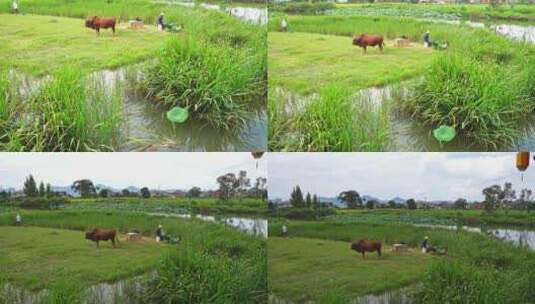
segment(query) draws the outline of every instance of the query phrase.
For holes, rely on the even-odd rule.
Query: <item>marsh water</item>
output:
[[[463,230],[476,233],[480,233],[503,241],[508,242],[520,247],[525,247],[535,251],[535,228],[522,228],[511,226],[492,226],[488,227],[484,226],[469,226],[461,225],[463,226],[446,225],[424,224],[413,224],[419,227],[435,228],[451,230]]]
[[[267,115],[263,96],[252,98],[249,102],[249,116],[246,122],[245,126],[229,131],[220,130],[202,121],[191,119],[182,124],[171,123],[166,117],[167,109],[152,102],[133,88],[137,82],[144,80],[141,65],[135,65],[114,70],[103,70],[90,74],[88,79],[94,82],[108,95],[118,93],[122,98],[122,113],[123,118],[116,141],[115,150],[120,151],[186,151],[190,152],[219,151],[239,152],[262,151],[267,150]],[[21,96],[27,98],[37,91],[41,85],[47,81],[52,80],[50,76],[38,78],[10,71],[10,77],[16,78]]]
[[[183,6],[188,7],[199,7],[204,9],[220,11],[226,13],[243,21],[254,24],[261,25],[267,24],[268,16],[267,8],[239,6],[223,6],[218,4],[206,3],[199,3],[183,1],[177,1],[164,0],[160,1],[151,1],[154,3]]]
[[[189,219],[194,218],[209,222],[214,222],[226,225],[248,234],[262,237],[267,239],[268,233],[268,222],[266,219],[258,218],[249,218],[233,216],[224,216],[226,215],[218,216],[197,214],[187,213],[148,213],[148,215],[155,216],[172,217]]]

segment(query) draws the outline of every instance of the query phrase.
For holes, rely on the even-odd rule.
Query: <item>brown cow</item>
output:
[[[116,230],[108,230],[96,228],[91,231],[86,232],[85,238],[92,241],[96,242],[97,246],[98,249],[99,245],[99,241],[106,241],[111,240],[112,243],[115,248],[115,242],[116,240],[119,244],[119,241]]]
[[[95,30],[97,35],[97,37],[100,33],[100,28],[105,28],[103,29],[111,28],[114,35],[115,34],[116,18],[114,17],[109,18],[105,17],[93,16],[92,17],[88,17],[85,21],[85,25],[87,28],[91,28]]]
[[[375,47],[373,46],[378,46],[382,54],[383,50],[384,45],[385,47],[383,36],[375,35],[362,34],[359,36],[354,36],[353,39],[353,45],[356,45],[363,48],[363,51],[365,55],[367,52],[367,47],[370,46]]]
[[[360,240],[357,242],[353,242],[351,245],[351,249],[356,251],[360,253],[362,253],[363,258],[365,258],[365,252],[370,252],[377,251],[379,258],[381,255],[381,242],[373,240]]]

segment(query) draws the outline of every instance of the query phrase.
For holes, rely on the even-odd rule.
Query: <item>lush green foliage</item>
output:
[[[376,252],[367,253],[364,260],[359,253],[350,249],[348,242],[310,238],[292,237],[288,238],[270,237],[268,241],[268,253],[270,293],[282,299],[302,303],[312,300],[322,303],[348,303],[359,296],[374,293],[379,293],[409,285],[423,278],[425,269],[435,257],[423,254],[418,250],[414,250],[401,254],[393,253],[390,247],[383,247],[382,256],[378,257]],[[345,301],[333,302],[332,294],[336,294]]]
[[[415,41],[421,40],[421,36],[426,30],[430,30],[435,41],[439,40],[448,42],[450,49],[437,55],[423,74],[423,78],[417,84],[406,99],[398,101],[403,112],[431,128],[444,124],[455,127],[459,137],[488,148],[495,149],[512,144],[513,140],[519,136],[523,122],[532,111],[535,98],[534,76],[535,66],[535,47],[524,43],[514,42],[499,36],[485,29],[474,29],[466,27],[435,23],[406,18],[376,17],[357,16],[353,17],[331,16],[310,17],[304,16],[289,16],[290,31],[350,36],[356,32],[360,33],[365,32],[384,35],[390,39],[404,35]],[[271,18],[269,28],[276,29],[279,18]]]
[[[248,102],[257,101],[250,98],[261,92],[265,78],[265,59],[260,59],[261,55],[266,54],[261,49],[266,46],[259,43],[255,45],[260,49],[235,48],[231,47],[224,48],[219,45],[212,45],[192,38],[180,39],[170,39],[158,55],[158,62],[150,67],[147,72],[147,82],[148,96],[171,107],[176,105],[187,108],[196,116],[219,128],[227,130],[240,130],[236,126],[243,127],[247,122],[246,118],[250,114],[247,110]]]

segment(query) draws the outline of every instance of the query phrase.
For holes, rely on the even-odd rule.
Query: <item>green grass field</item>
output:
[[[35,290],[66,279],[77,281],[87,286],[100,282],[111,281],[143,273],[156,266],[159,258],[166,250],[167,246],[151,241],[127,242],[122,239],[120,244],[114,248],[110,242],[102,242],[97,250],[95,243],[87,240],[83,232],[79,231],[34,227],[16,227],[2,226],[0,230],[0,246],[5,255],[0,261],[3,274],[7,276],[7,280],[15,285],[24,286],[29,289]]]
[[[377,48],[369,48],[367,56],[363,54],[362,49],[352,45],[351,37],[305,33],[291,33],[269,32],[268,36],[269,52],[268,62],[269,70],[269,87],[281,87],[296,93],[304,95],[312,93],[317,93],[320,88],[328,84],[333,84],[349,87],[354,90],[375,86],[380,86],[416,76],[421,74],[433,57],[433,50],[424,48],[421,44],[413,43],[411,47],[401,48],[395,47],[392,40],[386,41],[386,47],[383,55]]]
[[[0,58],[10,58],[8,64],[20,72],[35,75],[49,74],[65,65],[71,66],[89,71],[118,67],[147,59],[169,34],[165,32],[158,32],[156,27],[150,25],[141,30],[133,30],[128,28],[128,23],[120,23],[114,36],[110,30],[101,30],[100,37],[96,37],[95,31],[85,28],[83,19],[34,15],[15,15],[1,14],[0,19]]]
[[[349,298],[372,293],[376,293],[391,289],[396,289],[415,282],[419,280],[428,264],[434,258],[429,255],[425,255],[416,249],[403,253],[393,253],[388,245],[384,247],[382,256],[378,257],[376,253],[368,253],[365,260],[356,252],[351,250],[348,242],[335,241],[307,238],[290,238],[270,237],[268,241],[268,263],[270,291],[278,297],[301,303],[307,300],[318,298],[325,293],[335,292]]]

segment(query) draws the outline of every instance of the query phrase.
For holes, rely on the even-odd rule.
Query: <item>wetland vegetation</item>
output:
[[[454,24],[432,20],[385,15],[362,15],[356,10],[352,13],[303,16],[274,13],[269,23],[269,68],[278,71],[269,75],[269,110],[274,109],[270,116],[269,144],[271,150],[306,151],[464,150],[502,150],[516,148],[530,141],[530,121],[528,113],[533,112],[533,61],[535,45],[506,38],[485,27],[481,28],[462,23]],[[366,112],[386,112],[388,119],[377,119],[381,132],[374,132],[349,144],[331,145],[333,141],[339,143],[345,142],[344,136],[335,137],[327,143],[323,142],[323,134],[338,133],[361,133],[359,129],[341,119],[340,125],[322,124],[320,133],[312,127],[305,128],[297,123],[307,108],[320,99],[319,87],[337,86],[352,93],[350,107],[343,97],[340,103],[358,122],[361,116],[355,108],[367,108],[360,95],[364,95],[373,100],[375,106]],[[362,55],[361,51],[351,44],[351,36],[362,33],[383,34],[386,44],[385,54],[371,48],[369,55]],[[442,125],[454,127],[457,136],[451,143],[441,143],[432,137],[432,131]],[[430,31],[434,41],[447,42],[447,51],[425,49],[420,42],[425,31]],[[396,47],[393,40],[401,37],[407,37],[412,43],[410,47]],[[281,19],[288,21],[288,32],[280,32]],[[319,144],[302,145],[313,141]],[[319,115],[328,117],[327,112]]]
[[[61,0],[24,2],[20,15],[8,15],[9,1],[0,3],[4,14],[0,23],[3,33],[0,38],[4,42],[0,54],[13,60],[0,62],[2,98],[0,105],[2,112],[0,124],[8,126],[0,134],[0,149],[10,151],[101,151],[130,150],[232,150],[265,150],[265,97],[267,69],[265,27],[231,16],[221,11],[198,7],[186,7],[147,1],[69,1],[68,5]],[[83,19],[90,15],[114,16],[119,18],[117,34],[104,30],[99,37],[83,26]],[[165,112],[177,105],[190,111],[190,120],[182,125],[177,125],[165,120]],[[164,10],[166,14],[166,21],[180,24],[181,30],[177,32],[159,32],[154,25],[156,16]],[[66,74],[72,80],[61,84],[61,92],[52,93],[46,87],[53,86]],[[146,25],[140,29],[128,28],[128,21],[136,18],[143,20]],[[28,117],[43,117],[46,128],[38,129]],[[69,109],[62,109],[74,96],[77,104]],[[38,104],[42,100],[52,100],[46,110]],[[220,139],[210,145],[205,142],[207,137]],[[90,134],[81,134],[80,127],[87,130]],[[95,92],[96,97],[82,92]],[[75,77],[68,71],[77,71]],[[107,105],[100,111],[102,103]]]

